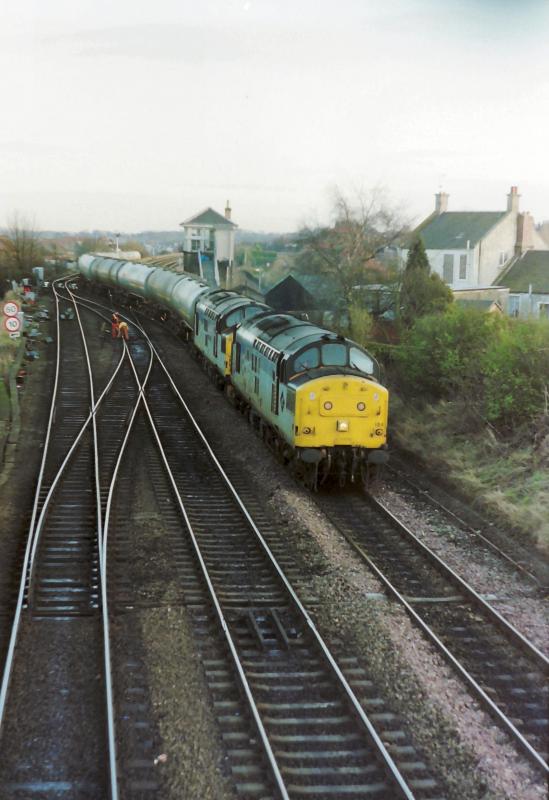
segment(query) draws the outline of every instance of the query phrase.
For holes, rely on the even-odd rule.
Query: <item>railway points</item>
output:
[[[120,632],[128,637],[129,655],[125,663],[136,679],[123,682],[124,665],[115,655],[111,704],[117,748],[111,761],[111,774],[121,772],[108,791],[123,798],[139,791],[162,797],[163,787],[158,766],[165,763],[151,743],[159,740],[146,665],[147,656],[137,644],[138,617],[134,609],[162,605],[160,585],[168,573],[170,585],[178,586],[168,604],[187,616],[204,672],[209,698],[228,759],[229,782],[238,797],[363,796],[437,798],[448,794],[434,763],[427,764],[414,743],[414,731],[409,728],[355,652],[338,642],[328,649],[316,624],[317,608],[309,577],[289,553],[283,532],[274,529],[260,501],[234,464],[235,453],[220,452],[215,463],[197,429],[201,424],[182,413],[183,384],[163,369],[165,341],[143,316],[121,308],[133,331],[119,378],[106,396],[109,402],[97,410],[97,444],[108,466],[95,475],[102,523],[96,527],[96,603],[90,616],[116,620],[114,649],[121,647]],[[154,520],[169,533],[170,546],[158,560],[150,557],[151,596],[141,594],[136,585],[144,567],[134,555],[133,527],[124,510],[135,493],[132,475],[136,461],[142,462],[157,501]],[[101,341],[102,387],[113,368],[105,365],[121,355],[122,342]],[[111,644],[112,632],[96,643],[98,652]],[[130,422],[137,397],[141,400],[134,427]],[[70,431],[64,450],[79,432],[77,424]],[[147,741],[137,742],[137,730],[148,730]],[[149,363],[149,335],[157,352]],[[152,532],[146,531],[142,545],[146,549]],[[106,723],[96,740],[105,742]],[[128,451],[119,450],[127,433]],[[132,429],[140,445],[132,445]],[[24,609],[32,607],[26,594]]]

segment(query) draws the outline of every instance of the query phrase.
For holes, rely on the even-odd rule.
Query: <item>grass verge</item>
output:
[[[542,447],[535,443],[531,431],[515,431],[512,437],[503,439],[492,428],[473,416],[470,408],[461,401],[422,405],[403,401],[392,393],[392,424],[394,444],[416,455],[436,474],[441,474],[476,506],[491,514],[495,520],[513,528],[517,534],[529,539],[549,555],[549,435],[542,438]]]

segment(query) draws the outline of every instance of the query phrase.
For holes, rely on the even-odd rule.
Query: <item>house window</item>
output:
[[[502,251],[500,252],[499,265],[502,266],[503,266],[507,260],[508,255],[507,252]]]
[[[520,297],[517,295],[510,295],[509,298],[508,307],[509,315],[513,317],[518,317],[520,309]]]
[[[452,284],[454,279],[454,258],[453,254],[444,254],[443,261],[443,280],[448,284]]]
[[[191,243],[191,247],[192,251],[199,251],[200,249],[200,240],[194,239],[193,239]]]
[[[459,270],[459,276],[460,280],[467,280],[467,255],[460,255]]]

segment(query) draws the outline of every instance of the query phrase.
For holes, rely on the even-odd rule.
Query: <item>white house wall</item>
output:
[[[502,270],[501,253],[506,255],[505,262],[514,256],[514,251],[517,235],[517,214],[509,213],[498,222],[487,234],[482,240],[480,249],[479,272],[479,285],[487,286],[492,284]]]
[[[453,257],[453,281],[449,284],[451,288],[460,289],[472,288],[478,285],[478,247],[467,249],[428,250],[426,251],[432,272],[438,274],[440,278],[444,280],[444,257],[450,255]],[[460,260],[461,256],[465,256],[467,261],[466,279],[459,279],[460,269]]]
[[[233,229],[217,229],[215,233],[215,256],[217,260],[226,260],[233,261],[234,257],[234,246],[235,234]]]
[[[443,278],[444,255],[452,255],[453,259],[453,281],[450,285],[452,289],[465,289],[479,287],[478,272],[478,255],[479,247],[477,243],[475,247],[468,249],[427,250],[426,253],[432,273],[437,273],[442,280]],[[464,280],[459,278],[460,256],[467,256],[467,276]],[[401,251],[401,262],[405,265],[408,255],[408,250]]]
[[[525,319],[529,317],[537,318],[541,316],[547,317],[549,309],[549,294],[537,294],[533,293],[530,295],[526,293],[516,293],[510,292],[510,303],[515,304],[518,297],[518,317]]]

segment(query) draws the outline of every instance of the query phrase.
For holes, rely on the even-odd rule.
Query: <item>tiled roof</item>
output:
[[[468,240],[471,248],[487,234],[490,229],[509,212],[446,212],[437,216],[426,224],[417,229],[427,250],[458,249],[466,249]]]
[[[531,284],[532,292],[538,294],[549,294],[549,251],[543,251],[531,250],[525,252],[513,265],[509,271],[502,279],[502,284],[508,287],[512,292],[527,293]]]
[[[211,225],[217,227],[238,227],[237,225],[210,207],[179,224],[182,225]]]

